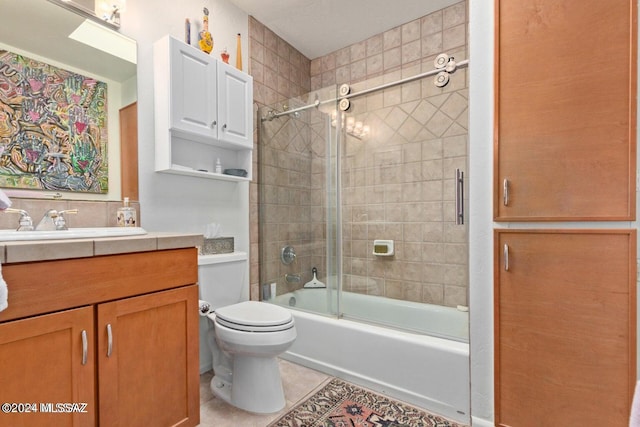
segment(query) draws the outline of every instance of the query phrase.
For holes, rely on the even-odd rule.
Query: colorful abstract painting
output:
[[[107,121],[107,84],[85,76],[68,71],[4,50],[0,50],[0,187],[61,191],[103,193],[108,192]]]

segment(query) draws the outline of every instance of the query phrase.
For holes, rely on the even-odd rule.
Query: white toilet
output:
[[[214,376],[211,382],[211,390],[215,395],[234,406],[247,411],[258,413],[274,413],[286,406],[277,357],[289,348],[296,338],[296,331],[292,315],[288,310],[272,304],[248,300],[248,284],[245,279],[247,262],[246,254],[235,254],[221,255],[199,255],[199,279],[200,299],[207,301],[212,308],[208,316],[210,326],[207,337],[207,343],[212,352]]]

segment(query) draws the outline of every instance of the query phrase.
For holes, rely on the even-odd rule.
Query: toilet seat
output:
[[[254,301],[246,301],[240,303],[222,307],[215,311],[215,322],[230,329],[247,332],[274,332],[286,330],[294,327],[294,323],[293,318],[289,310],[283,308],[272,304]]]

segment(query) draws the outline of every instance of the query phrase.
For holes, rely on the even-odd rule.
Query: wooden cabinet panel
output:
[[[585,426],[589,425],[627,426],[636,375],[636,289],[636,230],[555,230],[495,230],[495,382],[496,426]]]
[[[137,101],[120,110],[119,119],[120,117],[120,139],[121,161],[121,193],[122,197],[129,197],[131,201],[139,201],[138,182],[138,126]]]
[[[199,319],[197,314],[198,296],[197,284],[186,287],[98,305],[98,354],[100,409],[99,407],[100,426],[156,425],[161,426],[194,426],[199,423],[198,328]],[[108,328],[111,328],[112,348],[109,356],[109,345]]]
[[[540,220],[626,220],[635,218],[636,118],[636,59],[637,5],[635,0],[496,0],[496,36],[494,217],[499,221]],[[507,205],[503,199],[503,181],[508,179],[509,193]]]
[[[183,248],[150,252],[144,252],[62,260],[9,264],[2,266],[2,275],[10,287],[11,301],[8,308],[0,313],[0,321],[9,320],[127,297],[185,285],[197,282],[197,248]]]
[[[94,397],[95,391],[95,340],[93,330],[93,307],[86,307],[0,324],[0,402],[29,403],[37,405],[37,412],[23,413],[0,413],[0,426],[14,427],[47,426],[95,426],[96,408]],[[43,412],[45,408],[39,404],[86,403],[86,413],[63,413]],[[86,331],[87,341],[87,357],[84,365],[82,358],[83,353],[82,331]],[[58,409],[53,405],[50,410]]]

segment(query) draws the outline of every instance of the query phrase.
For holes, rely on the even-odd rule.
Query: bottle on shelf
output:
[[[236,63],[236,67],[237,69],[242,71],[242,58],[241,39],[241,35],[239,32],[237,35],[237,44]]]

